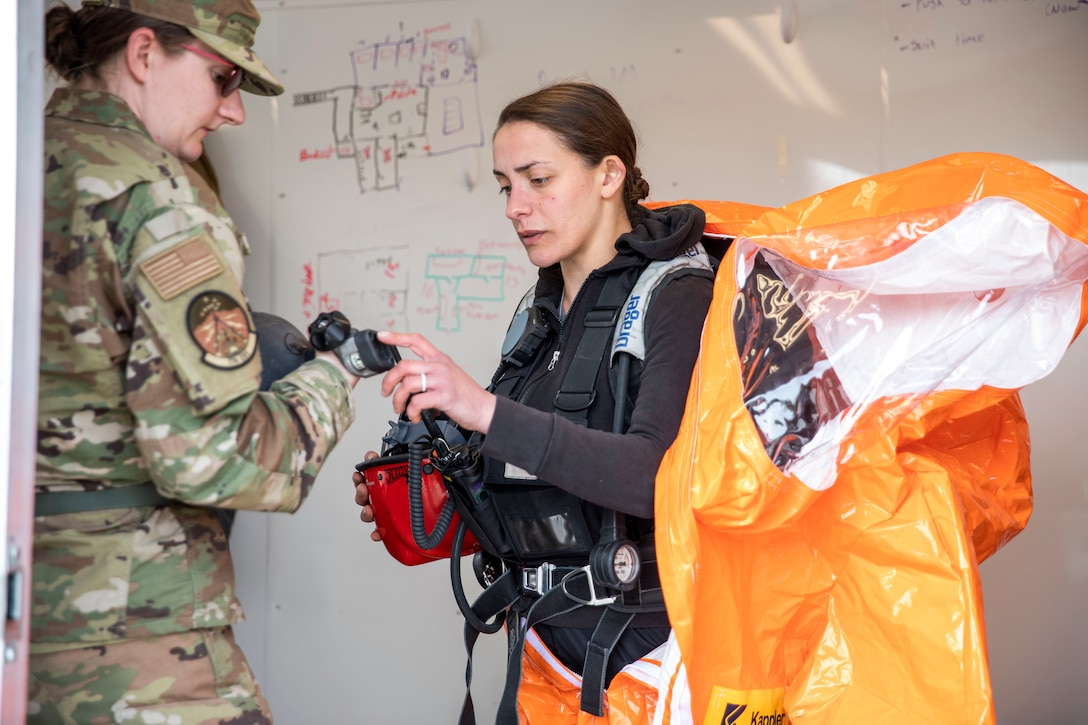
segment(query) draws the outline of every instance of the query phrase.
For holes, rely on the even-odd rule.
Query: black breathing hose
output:
[[[455,530],[452,545],[450,561],[451,565],[451,579],[454,596],[457,604],[468,624],[481,633],[486,634],[492,634],[501,629],[505,621],[505,610],[498,612],[493,622],[489,624],[479,617],[471,607],[464,592],[461,573],[461,555],[463,544],[467,529],[466,521],[460,520]]]
[[[456,510],[452,497],[448,497],[432,532],[428,536],[424,518],[422,490],[422,460],[429,455],[433,455],[433,447],[436,442],[440,442],[446,454],[450,452],[430,411],[423,411],[422,419],[432,438],[421,437],[409,444],[408,453],[409,470],[408,479],[409,508],[413,537],[418,547],[427,550],[436,548],[446,534]],[[450,554],[452,587],[455,600],[467,623],[481,633],[490,634],[499,631],[505,623],[505,611],[497,613],[493,622],[489,624],[479,617],[472,609],[465,595],[460,568],[464,541],[468,527],[462,518],[455,529]]]
[[[422,461],[431,452],[431,443],[429,439],[422,437],[409,444],[409,453],[408,458],[409,466],[408,489],[410,518],[413,536],[416,545],[425,550],[430,550],[437,547],[446,534],[455,511],[453,501],[448,498],[431,533],[427,534],[424,513],[422,486]]]

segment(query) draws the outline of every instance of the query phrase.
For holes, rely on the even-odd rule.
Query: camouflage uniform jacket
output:
[[[124,101],[110,94],[59,89],[46,105],[43,261],[37,491],[94,489],[152,482],[161,494],[180,501],[175,505],[102,510],[38,517],[35,522],[31,638],[36,652],[235,623],[242,619],[227,542],[210,506],[265,511],[295,511],[303,502],[323,461],[354,418],[351,390],[341,371],[324,360],[313,360],[259,393],[261,367],[251,315],[241,288],[243,241],[219,203],[193,186],[182,163],[156,144]]]

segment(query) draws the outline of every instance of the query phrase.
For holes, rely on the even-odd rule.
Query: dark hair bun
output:
[[[636,204],[640,201],[648,197],[650,192],[650,187],[647,181],[643,178],[641,170],[637,166],[629,171],[629,177],[627,186],[629,195],[628,201],[630,205]]]

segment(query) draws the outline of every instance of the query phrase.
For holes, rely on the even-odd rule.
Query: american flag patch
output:
[[[157,255],[142,264],[141,269],[163,300],[169,300],[196,285],[221,273],[223,269],[218,259],[205,241],[198,236]]]

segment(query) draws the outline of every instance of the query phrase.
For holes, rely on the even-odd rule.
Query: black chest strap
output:
[[[616,326],[632,286],[626,274],[611,274],[606,280],[595,305],[586,314],[584,322],[584,332],[554,402],[558,413],[585,426],[588,410],[596,398],[597,382],[601,367],[610,357],[609,352]]]

